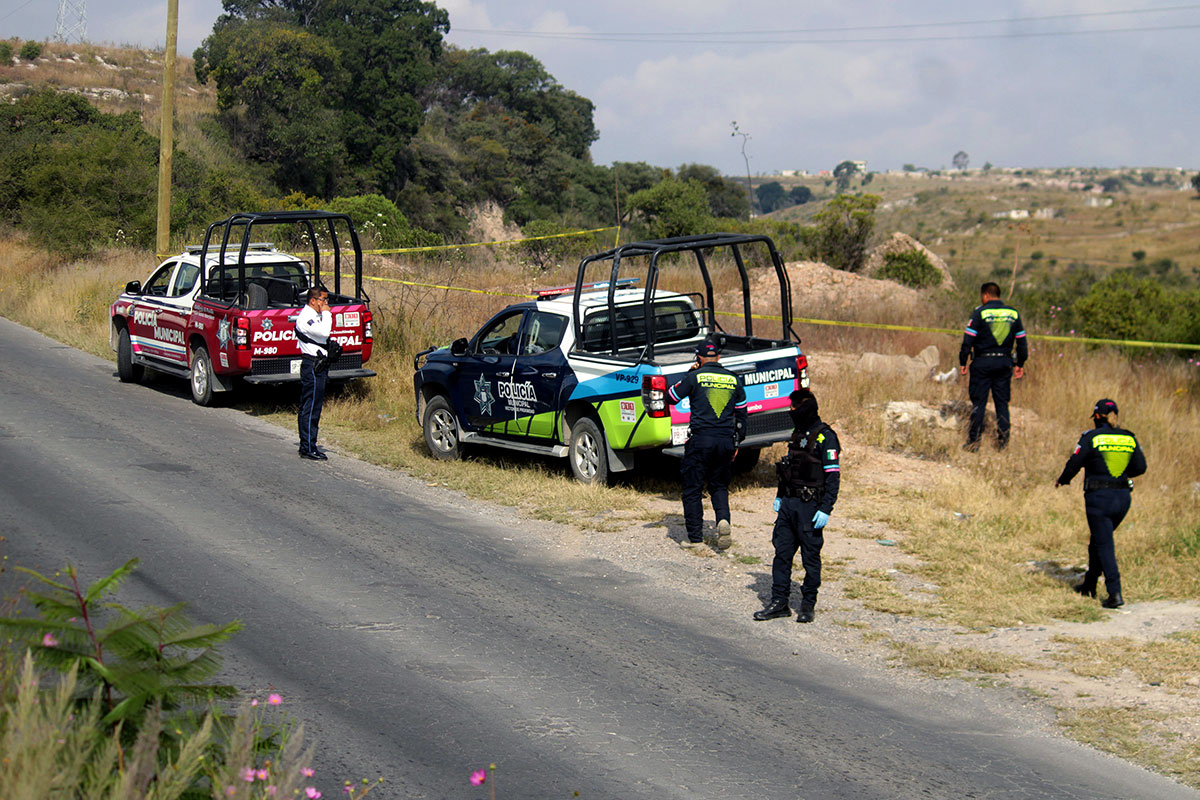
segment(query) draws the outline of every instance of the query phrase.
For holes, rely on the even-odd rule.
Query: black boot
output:
[[[815,615],[815,611],[813,607],[806,607],[802,606],[800,610],[798,611],[796,621],[799,623],[810,623],[814,621]]]
[[[1110,594],[1107,598],[1100,603],[1104,608],[1115,609],[1125,604],[1121,593],[1119,590]]]
[[[753,613],[753,619],[757,621],[762,621],[782,617],[786,617],[791,615],[789,604],[787,599],[774,599],[766,607]]]
[[[1073,587],[1073,591],[1083,596],[1087,597],[1096,598],[1097,593],[1095,584],[1088,585],[1085,581]]]

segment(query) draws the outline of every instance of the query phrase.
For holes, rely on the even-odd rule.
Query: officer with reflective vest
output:
[[[983,432],[988,394],[993,396],[997,421],[997,442],[1000,450],[1007,446],[1010,434],[1009,404],[1012,378],[1021,379],[1024,375],[1024,365],[1028,356],[1026,333],[1018,311],[1000,301],[1000,288],[995,282],[981,285],[981,305],[975,309],[965,330],[959,356],[961,374],[966,375],[969,356],[971,360],[968,394],[973,406],[965,450],[976,451]],[[1015,369],[1012,350],[1016,347]]]
[[[697,347],[695,363],[685,377],[669,389],[668,398],[673,405],[688,399],[690,410],[689,434],[681,464],[682,499],[687,536],[679,544],[686,549],[695,548],[703,544],[703,489],[707,485],[716,520],[716,548],[722,550],[728,549],[732,544],[728,488],[732,474],[732,464],[738,445],[745,436],[747,416],[745,391],[740,378],[719,364],[720,350],[716,343],[707,340]]]
[[[840,486],[840,443],[834,430],[819,418],[817,400],[810,390],[799,389],[791,393],[791,417],[794,427],[787,454],[777,465],[778,490],[774,505],[777,516],[772,536],[775,552],[772,568],[772,590],[770,604],[753,614],[753,619],[761,621],[790,615],[789,601],[793,560],[799,549],[805,574],[801,589],[801,602],[796,622],[813,622],[820,580],[823,530],[836,503]]]
[[[1144,474],[1146,470],[1145,457],[1133,433],[1113,425],[1109,418],[1118,414],[1117,404],[1108,398],[1096,402],[1092,415],[1094,429],[1084,433],[1054,486],[1068,485],[1081,468],[1085,471],[1083,485],[1086,515],[1090,531],[1088,569],[1081,583],[1073,589],[1083,596],[1095,597],[1098,578],[1103,573],[1108,596],[1101,604],[1108,609],[1123,606],[1120,578],[1115,553],[1114,532],[1126,515],[1131,505],[1132,478]]]

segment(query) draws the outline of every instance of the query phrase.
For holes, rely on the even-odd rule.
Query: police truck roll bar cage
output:
[[[799,344],[800,338],[792,326],[789,278],[782,258],[771,239],[764,235],[714,233],[629,243],[585,258],[580,262],[575,286],[573,322],[576,346],[584,340],[580,299],[584,293],[586,269],[593,264],[611,262],[610,276],[607,280],[608,341],[611,356],[619,358],[620,345],[616,320],[616,308],[629,305],[616,303],[615,294],[619,286],[627,285],[628,279],[620,277],[623,260],[649,258],[641,302],[642,322],[645,327],[645,346],[635,361],[652,362],[655,356],[656,327],[653,307],[659,272],[659,258],[674,253],[693,253],[705,286],[705,312],[709,331],[724,331],[716,320],[713,284],[705,252],[725,247],[731,252],[739,274],[743,298],[744,328],[748,339],[754,339],[750,279],[743,253],[745,247],[758,244],[766,245],[780,286],[782,336],[779,342]]]
[[[201,293],[231,306],[247,295],[246,256],[249,251],[260,250],[270,245],[252,242],[251,232],[254,226],[285,224],[302,226],[312,246],[312,286],[321,286],[320,252],[315,223],[327,229],[332,249],[333,295],[341,295],[342,242],[338,235],[336,223],[340,221],[345,223],[353,250],[354,264],[354,299],[369,302],[369,298],[362,288],[362,251],[355,227],[348,215],[324,211],[305,210],[246,213],[237,213],[225,220],[213,223],[206,229],[203,245],[199,248],[201,264],[207,264],[214,233],[220,229],[220,249],[215,266],[204,279]],[[230,284],[228,272],[233,265],[226,261],[231,238],[237,228],[241,228],[241,241],[233,243],[238,249],[237,268],[237,291],[231,302],[226,291]]]

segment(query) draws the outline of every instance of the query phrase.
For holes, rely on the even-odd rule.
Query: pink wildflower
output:
[[[473,786],[479,786],[485,783],[487,778],[486,770],[480,769],[473,772],[470,777],[470,781]]]
[[[252,767],[247,767],[242,770],[240,774],[242,779],[247,782],[253,782],[255,779],[255,771]]]
[[[265,788],[268,796],[274,797],[277,791],[276,785],[269,785]]]
[[[252,699],[250,703],[251,707],[256,707],[259,703],[258,699]]]
[[[269,774],[267,769],[260,769],[256,771],[255,775],[258,780],[265,781],[268,777]]]
[[[282,703],[282,699],[280,695],[276,693],[271,693],[268,698],[268,704],[274,705],[278,705]]]
[[[306,767],[301,769],[302,775],[306,777],[313,777],[315,771],[310,767]]]
[[[235,787],[231,786],[227,786],[225,789],[225,794],[230,797],[234,796],[235,792],[236,792]]]
[[[305,793],[309,800],[318,800],[322,797],[322,793],[315,788],[310,786],[305,788]]]
[[[43,647],[56,647],[58,643],[57,639],[50,633],[46,633],[43,637],[42,642]]]

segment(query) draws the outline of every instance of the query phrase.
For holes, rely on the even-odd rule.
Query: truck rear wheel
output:
[[[446,461],[459,460],[463,454],[459,438],[459,425],[452,406],[444,395],[436,395],[427,402],[422,421],[425,442],[430,452],[436,459]]]
[[[572,471],[577,480],[585,484],[607,484],[609,473],[607,458],[607,448],[603,432],[595,421],[584,416],[572,424],[568,456]]]
[[[119,333],[118,340],[117,359],[118,377],[121,382],[140,382],[144,375],[144,366],[133,363],[130,333],[127,328],[122,328]]]
[[[213,378],[211,362],[206,348],[202,345],[196,347],[192,352],[189,381],[193,401],[197,404],[203,406],[212,406],[214,393],[213,386]]]

